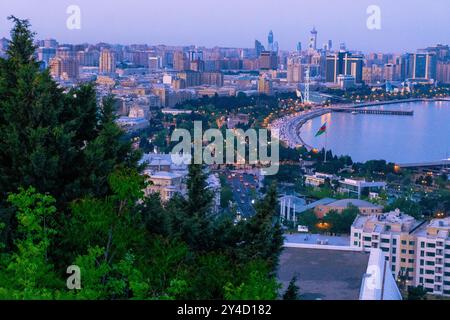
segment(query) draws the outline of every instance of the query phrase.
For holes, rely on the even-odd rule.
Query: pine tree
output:
[[[267,262],[271,270],[274,272],[278,266],[279,256],[282,250],[284,240],[282,231],[277,213],[277,192],[275,182],[270,187],[264,198],[256,204],[256,214],[243,226],[241,234],[243,241],[240,258],[244,260],[250,259],[261,259]]]
[[[297,278],[295,275],[291,280],[287,289],[283,296],[283,300],[299,300],[299,289],[297,285],[296,284]]]

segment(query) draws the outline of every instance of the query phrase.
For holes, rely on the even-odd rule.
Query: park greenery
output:
[[[235,224],[231,219],[214,217],[211,213],[212,193],[207,189],[206,177],[200,165],[190,165],[187,186],[187,197],[176,196],[163,206],[157,194],[145,197],[143,191],[147,184],[138,164],[140,153],[133,150],[129,139],[115,123],[113,97],[107,97],[98,104],[94,85],[87,84],[68,90],[61,89],[51,78],[48,70],[41,71],[34,57],[34,36],[28,21],[10,17],[14,24],[6,59],[0,59],[0,132],[3,138],[0,142],[0,299],[277,299],[279,287],[275,277],[283,241],[277,214],[277,191],[274,185],[269,188],[266,195],[255,205],[256,213],[252,218]],[[68,290],[66,269],[72,265],[79,266],[81,273],[81,289]]]

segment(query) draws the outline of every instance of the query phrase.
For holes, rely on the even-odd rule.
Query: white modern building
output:
[[[349,179],[339,180],[339,186],[338,191],[342,193],[347,193],[345,194],[356,196],[359,198],[363,195],[369,195],[369,193],[378,193],[386,189],[387,184],[384,182],[370,182],[363,180]]]

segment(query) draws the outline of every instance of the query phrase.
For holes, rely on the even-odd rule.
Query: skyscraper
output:
[[[408,53],[403,55],[401,61],[401,74],[403,79],[423,79],[427,80],[436,79],[437,63],[436,53]]]
[[[302,50],[302,44],[303,43],[299,42],[297,44],[297,52],[299,52],[299,54]]]
[[[338,77],[340,75],[349,75],[354,76],[356,83],[362,83],[363,57],[362,55],[352,55],[350,52],[342,51],[341,52],[327,55],[326,62],[326,82],[330,82],[337,83]]]
[[[277,69],[278,65],[278,58],[275,52],[271,51],[263,51],[260,56],[259,59],[259,68],[264,70],[268,70],[273,69],[271,70]]]
[[[274,37],[273,32],[271,29],[268,36],[268,50],[270,51],[274,51]]]
[[[309,41],[309,49],[312,50],[316,50],[317,48],[317,35],[318,33],[314,26],[312,32],[311,30],[311,35]]]
[[[111,50],[107,49],[103,49],[101,52],[99,60],[99,73],[103,74],[108,73],[115,73],[116,67],[116,62],[114,54]]]
[[[255,49],[256,57],[258,57],[262,54],[260,53],[265,50],[264,46],[262,45],[260,41],[256,40],[255,41]]]

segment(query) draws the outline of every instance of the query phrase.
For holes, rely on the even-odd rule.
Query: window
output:
[[[369,242],[373,239],[370,237],[364,237],[364,241],[369,241]]]
[[[434,284],[434,280],[432,279],[425,279],[425,283],[427,283]]]
[[[428,243],[427,246],[429,248],[435,248],[436,246],[436,245],[432,243]]]
[[[434,266],[435,264],[435,263],[431,261],[428,261],[427,260],[426,265],[430,266]]]
[[[415,241],[409,241],[409,245],[412,246],[416,245],[415,244]]]
[[[427,252],[426,256],[429,257],[435,257],[435,253],[431,252]]]
[[[405,258],[401,258],[401,262],[404,263],[406,262],[406,259]]]
[[[422,258],[420,261],[420,265],[423,266],[424,265],[424,261]]]
[[[358,242],[356,241],[354,241],[354,245],[357,246],[358,246]]]
[[[381,239],[381,242],[384,243],[388,243],[391,241],[388,239]]]
[[[424,273],[424,269],[422,268],[420,268],[420,272],[419,272],[422,276]]]
[[[413,250],[409,250],[409,254],[414,254],[416,252]]]
[[[407,241],[406,240],[402,240],[401,243],[402,245],[406,245],[407,243]]]
[[[406,252],[406,249],[402,249],[401,252],[402,254],[406,254],[407,250]]]
[[[389,248],[382,248],[380,249],[384,252],[389,252]]]
[[[395,263],[396,262],[396,258],[394,255],[392,258],[392,262]]]
[[[397,239],[393,238],[395,239],[392,239],[393,246],[394,245],[398,244],[397,243]]]
[[[359,237],[359,233],[354,233],[354,237],[358,237],[357,238]]]
[[[425,274],[426,273],[427,274],[434,275],[434,271],[432,270],[426,270]]]

